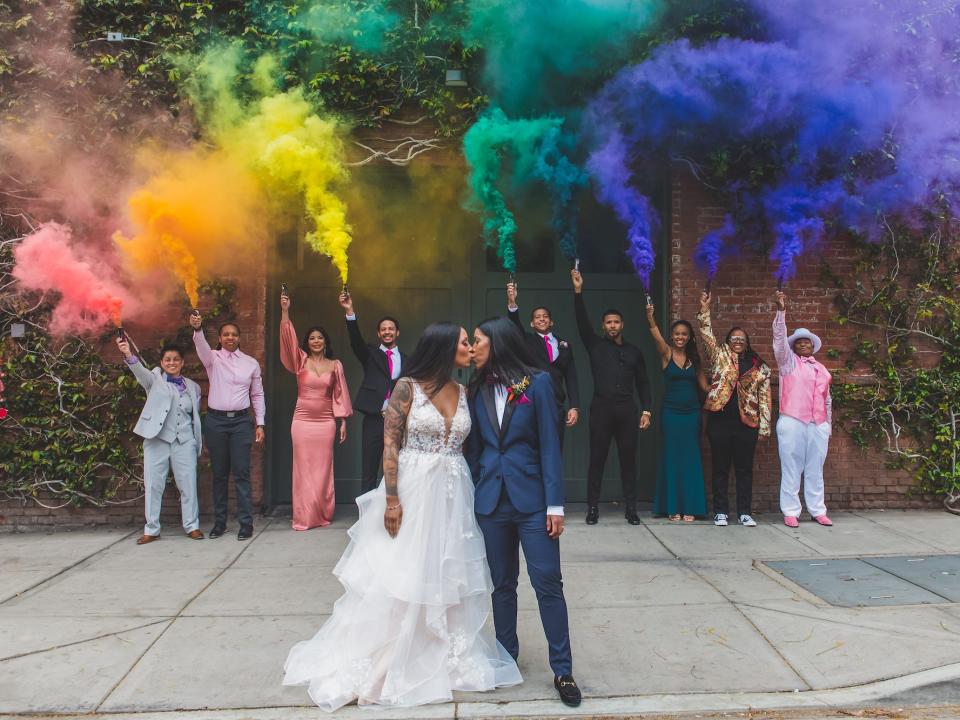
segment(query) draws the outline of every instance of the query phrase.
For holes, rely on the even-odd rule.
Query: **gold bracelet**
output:
[[[388,505],[386,506],[386,510],[392,510],[396,509],[401,508],[401,503],[399,503],[393,506]]]

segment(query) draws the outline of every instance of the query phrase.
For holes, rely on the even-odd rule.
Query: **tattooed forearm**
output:
[[[402,378],[397,384],[391,396],[385,412],[383,465],[386,495],[396,497],[398,493],[397,484],[399,453],[402,446],[407,417],[412,403],[412,390],[411,381]]]

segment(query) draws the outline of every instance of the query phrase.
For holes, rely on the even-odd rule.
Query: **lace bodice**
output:
[[[446,420],[417,383],[411,383],[414,387],[412,404],[407,420],[405,440],[401,452],[411,452],[431,454],[456,455],[462,454],[462,447],[471,429],[471,422],[464,387],[459,385],[459,397],[457,409],[448,432]]]

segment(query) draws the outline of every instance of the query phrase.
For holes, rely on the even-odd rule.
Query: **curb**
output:
[[[864,705],[923,687],[960,680],[960,662],[889,679],[855,686],[831,689],[785,692],[630,695],[589,698],[578,708],[564,708],[555,699],[501,702],[460,702],[409,708],[366,709],[348,706],[331,715],[314,707],[304,706],[189,710],[163,710],[84,713],[39,711],[0,714],[0,720],[21,719],[25,717],[54,717],[58,720],[88,720],[99,718],[114,720],[170,720],[183,718],[187,720],[290,720],[294,718],[319,718],[397,720],[416,718],[476,719],[491,718],[627,717],[641,715],[650,716],[692,713],[745,712],[752,710],[779,710],[826,709]]]

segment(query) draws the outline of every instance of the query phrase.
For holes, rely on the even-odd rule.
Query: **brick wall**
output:
[[[677,162],[672,169],[669,283],[671,322],[681,317],[694,323],[706,277],[693,265],[693,251],[701,236],[721,225],[726,209],[704,185],[697,182],[686,166]],[[724,260],[712,285],[714,330],[721,339],[733,325],[741,326],[749,333],[753,347],[773,368],[774,424],[777,416],[777,379],[772,347],[773,294],[776,289],[773,265],[766,257],[748,255]],[[835,429],[825,470],[827,505],[832,510],[849,509],[930,507],[934,502],[906,495],[912,481],[906,473],[887,469],[882,452],[859,450],[842,430]],[[842,239],[834,239],[799,262],[797,275],[784,289],[788,296],[787,328],[806,327],[821,337],[824,348],[817,357],[837,376],[839,362],[827,358],[827,349],[848,350],[851,334],[833,321],[833,291],[820,280],[821,259],[826,260],[837,275],[852,273],[854,248]],[[754,509],[763,512],[779,511],[779,461],[775,435],[757,446],[754,480]],[[708,495],[710,456],[705,434],[702,439]],[[734,484],[731,477],[731,502]]]
[[[692,265],[693,250],[699,238],[722,222],[725,210],[715,197],[692,177],[685,165],[675,165],[672,178],[669,273],[670,319],[683,318],[694,322],[705,277]],[[828,507],[833,510],[849,509],[927,507],[935,503],[906,495],[911,483],[909,475],[887,469],[880,452],[858,450],[842,431],[834,433],[825,470]],[[735,323],[748,330],[754,347],[775,368],[771,350],[773,306],[771,298],[775,288],[772,265],[761,256],[725,260],[713,285],[715,330],[722,335]],[[832,292],[820,282],[820,258],[826,258],[838,274],[851,271],[853,249],[841,240],[833,240],[817,254],[801,259],[797,276],[785,289],[789,296],[788,327],[804,325],[822,337],[825,348],[847,349],[850,335],[833,322]],[[136,489],[129,489],[108,508],[46,508],[34,504],[0,503],[0,528],[66,527],[100,525],[136,525],[143,522],[143,502]],[[267,252],[264,248],[259,276],[238,281],[235,307],[242,332],[242,348],[265,365],[266,280]],[[759,445],[755,462],[754,507],[758,512],[778,511],[779,466],[775,437]],[[199,498],[206,531],[213,500],[208,460],[205,452],[200,461]],[[168,532],[179,527],[179,510],[176,489],[169,483],[164,498],[162,521]],[[255,507],[260,508],[264,494],[263,453],[255,448],[252,460],[252,482]],[[150,345],[183,321],[175,317],[168,328],[128,326],[141,345]],[[706,481],[709,494],[709,446],[703,438]],[[819,357],[833,372],[837,365],[822,352]],[[194,375],[206,391],[206,380],[202,372]],[[774,421],[776,417],[776,377],[774,373]],[[213,340],[214,328],[207,328],[209,340]],[[191,351],[186,362],[197,363]],[[55,504],[52,500],[40,498],[47,504]]]
[[[19,530],[117,525],[135,526],[143,523],[143,500],[140,488],[126,488],[108,507],[57,507],[58,503],[53,497],[39,497],[43,504],[14,502],[0,503],[0,528]],[[254,357],[265,367],[266,275],[264,271],[259,276],[236,279],[235,318],[241,329],[241,348]],[[159,325],[145,326],[129,323],[126,327],[140,347],[156,347],[162,337],[172,335],[176,328],[184,323],[185,318],[173,315],[183,311],[179,308],[171,310],[170,323],[165,327]],[[203,529],[205,533],[212,516],[212,484],[208,457],[205,449],[199,461],[198,491]],[[180,527],[179,497],[171,478],[165,490],[161,521],[166,532],[176,532]],[[264,494],[263,452],[255,446],[251,457],[251,480],[254,508],[259,512]],[[186,364],[198,369],[187,374],[201,385],[205,404],[208,381],[191,346],[187,350]],[[231,482],[230,527],[237,528],[234,513],[234,492]],[[215,344],[216,327],[205,326],[209,343]],[[114,348],[104,350],[104,359],[120,361]],[[266,268],[266,249],[262,249],[259,267]]]

